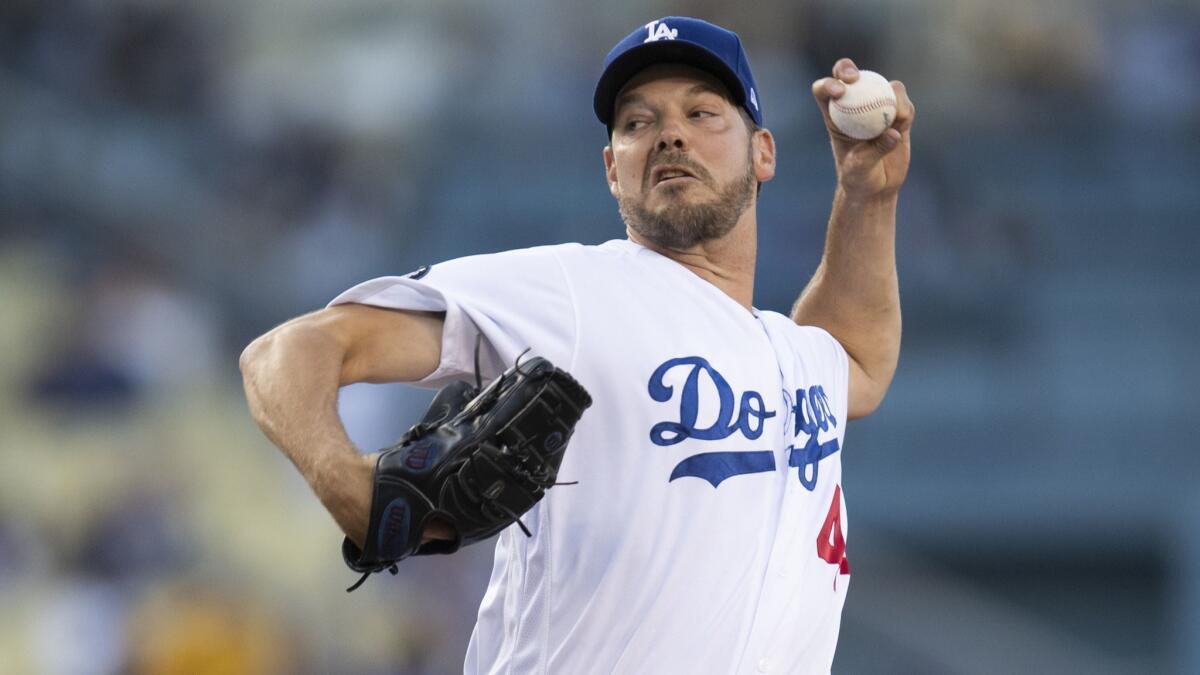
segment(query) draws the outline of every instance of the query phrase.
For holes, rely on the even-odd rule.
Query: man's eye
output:
[[[692,117],[710,117],[716,114],[712,112],[707,110],[697,110],[692,112]]]
[[[643,120],[629,120],[625,125],[625,129],[628,131],[633,131],[638,129],[647,123]]]

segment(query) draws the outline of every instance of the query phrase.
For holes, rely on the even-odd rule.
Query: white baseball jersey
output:
[[[687,268],[629,240],[614,240],[599,246],[559,245],[452,260],[402,277],[377,278],[350,289],[332,302],[446,312],[441,366],[422,383],[434,386],[472,377],[476,334],[485,336],[484,378],[495,377],[527,348],[573,374],[593,397],[566,451],[558,478],[578,485],[554,487],[523,519],[533,538],[510,526],[497,539],[494,567],[466,656],[466,674],[751,673],[827,673],[831,669],[850,570],[845,554],[846,518],[841,486],[841,449],[847,414],[848,359],[840,345],[823,329],[798,326],[778,312],[750,311]]]

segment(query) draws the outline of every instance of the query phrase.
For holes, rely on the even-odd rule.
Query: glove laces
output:
[[[352,592],[358,588],[373,574],[387,570],[393,575],[398,575],[398,565],[394,562],[389,565],[376,568],[363,573],[363,575],[351,586],[346,589],[347,593]]]

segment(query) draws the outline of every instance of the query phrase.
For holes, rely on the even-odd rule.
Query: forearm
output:
[[[901,316],[895,255],[895,220],[897,197],[895,192],[870,198],[850,197],[840,187],[835,194],[823,258],[816,272],[794,306],[791,318],[799,324],[820,326],[833,335],[876,385],[885,391],[894,373],[898,359],[901,329]]]
[[[280,327],[252,342],[242,355],[241,366],[246,396],[253,417],[265,434],[296,466],[343,531],[360,544],[365,534],[371,498],[371,468],[349,439],[338,415],[337,398],[345,349],[332,337],[318,329],[294,322]]]

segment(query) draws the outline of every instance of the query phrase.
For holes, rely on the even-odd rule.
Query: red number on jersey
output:
[[[816,545],[818,557],[827,562],[839,566],[839,574],[850,575],[850,566],[845,553],[845,543],[841,525],[841,494],[840,485],[836,485],[833,497],[827,516],[817,538]],[[833,583],[836,589],[836,576]]]

